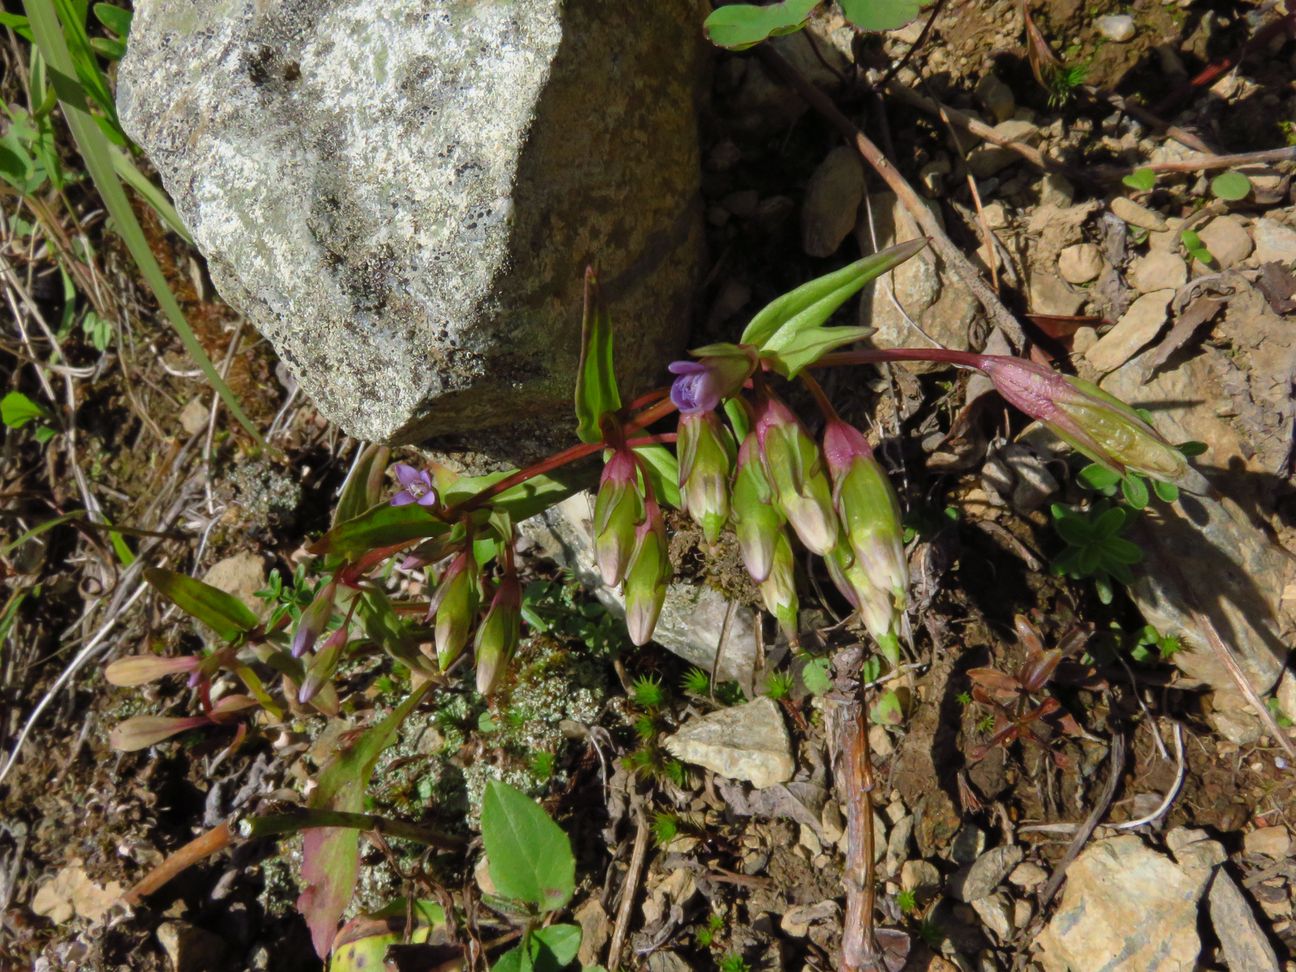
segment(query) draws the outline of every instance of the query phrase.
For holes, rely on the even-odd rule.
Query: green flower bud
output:
[[[476,682],[478,692],[486,696],[493,692],[513,655],[519,641],[521,616],[521,589],[515,574],[510,573],[505,575],[476,634],[474,649],[476,664]]]
[[[431,601],[429,617],[435,616],[435,642],[437,662],[442,671],[447,670],[463,651],[478,607],[479,599],[476,564],[469,546],[454,557],[447,569]]]
[[[745,566],[752,578],[758,583],[764,581],[771,571],[776,543],[783,533],[784,517],[773,503],[773,491],[767,480],[757,452],[757,437],[752,433],[747,436],[739,450],[732,500],[731,516]]]
[[[593,527],[596,561],[605,584],[612,586],[621,582],[636,539],[636,529],[643,520],[643,503],[638,491],[635,460],[629,450],[616,450],[605,466],[595,504]]]
[[[768,576],[759,586],[766,608],[774,615],[789,638],[795,640],[798,630],[798,600],[794,578],[795,564],[792,549],[786,535],[781,530],[775,544],[772,565]]]
[[[729,480],[733,456],[732,439],[714,412],[700,412],[681,415],[677,445],[681,506],[702,529],[708,543],[715,544],[730,516]]]
[[[760,407],[755,430],[760,446],[763,466],[780,508],[804,546],[812,552],[822,556],[832,550],[837,538],[838,526],[831,499],[831,491],[818,447],[805,431],[800,422],[784,404],[771,396],[765,398]]]
[[[645,644],[651,639],[665,597],[666,589],[671,573],[664,522],[656,503],[650,500],[647,504],[645,521],[637,528],[635,545],[626,570],[623,590],[625,598],[626,622],[631,641],[638,646]]]
[[[861,620],[872,637],[880,642],[893,639],[904,626],[903,601],[898,604],[893,594],[874,584],[867,571],[853,555],[848,544],[840,542],[825,560],[830,576],[839,590],[859,613]]]

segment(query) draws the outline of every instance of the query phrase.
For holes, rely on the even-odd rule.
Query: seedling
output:
[[[34,438],[41,444],[48,442],[58,432],[52,424],[53,414],[44,406],[18,391],[9,391],[0,402],[0,419],[6,427],[16,429],[35,422]]]
[[[710,690],[710,677],[708,673],[697,667],[691,667],[681,681],[681,688],[686,694],[701,697],[709,696]]]
[[[771,699],[777,701],[788,698],[794,686],[794,680],[791,674],[784,672],[775,672],[770,675],[766,682],[765,694]]]
[[[1153,625],[1145,625],[1138,634],[1137,640],[1130,653],[1133,659],[1140,662],[1148,662],[1154,660],[1154,655],[1163,661],[1169,661],[1182,647],[1180,639],[1173,635],[1162,635]]]
[[[1104,604],[1110,604],[1114,596],[1112,580],[1129,586],[1133,581],[1132,565],[1142,560],[1143,552],[1137,545],[1121,536],[1136,514],[1124,506],[1110,506],[1099,500],[1088,512],[1075,512],[1055,503],[1051,507],[1055,530],[1068,546],[1053,562],[1054,571],[1076,579],[1092,578],[1100,601]]]
[[[660,677],[655,675],[645,675],[635,679],[632,684],[632,694],[635,704],[645,709],[656,710],[664,704],[665,696]]]
[[[654,839],[658,845],[667,845],[679,835],[679,820],[674,814],[659,812],[653,816],[652,827]]]
[[[912,890],[902,890],[897,893],[896,900],[896,904],[902,914],[909,915],[916,911],[917,907],[916,893]]]

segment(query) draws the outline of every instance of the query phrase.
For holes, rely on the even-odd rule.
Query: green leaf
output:
[[[15,390],[6,394],[0,402],[0,419],[7,428],[20,428],[34,420],[48,418],[50,414],[48,409],[34,401],[24,394]]]
[[[27,16],[0,11],[0,26],[8,27],[30,44],[33,40]]]
[[[1093,523],[1091,536],[1097,539],[1107,539],[1117,536],[1125,526],[1129,517],[1127,511],[1118,507],[1114,507],[1103,512]]]
[[[352,898],[358,874],[359,856],[359,831],[351,828],[308,828],[303,833],[301,882],[304,889],[297,902],[298,911],[306,918],[317,954],[322,958],[327,955],[342,915]],[[364,795],[378,757],[395,739],[400,726],[433,683],[429,680],[415,690],[383,720],[360,734],[353,744],[337,753],[323,768],[309,802],[310,807],[357,813],[364,811]]]
[[[1182,242],[1190,257],[1206,265],[1213,265],[1217,262],[1214,257],[1196,232],[1192,230],[1182,230],[1180,237]]]
[[[1095,491],[1104,492],[1115,486],[1122,479],[1119,473],[1097,463],[1091,463],[1080,470],[1078,477],[1082,484]]]
[[[844,302],[863,288],[867,283],[908,259],[926,246],[926,239],[919,239],[890,248],[811,281],[777,298],[760,311],[749,323],[739,342],[763,348],[776,338],[785,346],[794,335],[806,329],[821,327]]]
[[[588,484],[580,476],[568,467],[553,474],[532,477],[525,482],[509,488],[491,500],[489,508],[509,514],[514,522],[519,522],[546,510],[579,491]]]
[[[1184,456],[1189,458],[1204,454],[1208,448],[1207,443],[1196,441],[1188,441],[1175,446]]]
[[[771,362],[775,370],[789,379],[793,379],[805,368],[813,364],[826,354],[840,347],[862,340],[876,329],[868,327],[818,327],[803,330],[784,340],[781,333],[768,343],[762,353],[762,358]]]
[[[740,443],[745,439],[750,430],[750,423],[746,410],[739,398],[735,397],[726,400],[723,404],[723,408],[734,434],[735,442]]]
[[[1152,487],[1157,496],[1164,502],[1169,503],[1175,502],[1179,496],[1179,490],[1177,486],[1171,483],[1157,481],[1153,481]]]
[[[1123,177],[1122,181],[1124,185],[1137,191],[1150,191],[1155,185],[1157,178],[1156,173],[1152,168],[1138,168],[1133,172]]]
[[[801,672],[802,680],[807,690],[813,695],[822,696],[832,689],[831,666],[829,660],[825,658],[816,658],[808,660]]]
[[[93,5],[93,12],[97,20],[105,27],[123,41],[128,37],[132,19],[132,15],[130,11],[106,2],[98,2]]]
[[[531,939],[542,951],[547,951],[552,962],[556,963],[555,968],[562,968],[575,960],[581,941],[581,927],[570,924],[554,924],[538,930],[532,934]],[[543,958],[537,957],[535,963],[538,968],[543,968]]]
[[[869,714],[870,720],[879,725],[886,726],[892,726],[899,725],[903,720],[903,709],[898,696],[894,691],[889,690],[881,693],[877,700],[871,708]]]
[[[1066,513],[1061,516],[1055,516],[1054,527],[1058,534],[1069,544],[1080,547],[1089,544],[1093,536],[1091,525],[1082,517],[1070,513]]]
[[[520,791],[499,781],[489,781],[484,795],[481,813],[482,838],[492,881],[501,894],[529,903],[542,912],[559,909],[570,900],[574,889],[574,859],[568,838],[538,805]]]
[[[838,0],[847,20],[864,31],[881,32],[897,29],[906,25],[916,18],[925,4],[924,0]]]
[[[1121,537],[1111,537],[1104,541],[1102,548],[1104,559],[1109,562],[1108,567],[1111,563],[1128,565],[1140,562],[1143,558],[1143,551],[1134,543]]]
[[[436,537],[449,530],[449,525],[416,503],[403,506],[378,506],[338,525],[308,547],[310,552],[318,555],[335,554],[348,559],[377,548],[395,545],[411,540]]]
[[[1216,176],[1211,180],[1210,187],[1212,194],[1223,201],[1239,201],[1246,198],[1251,192],[1251,183],[1247,176],[1239,172],[1233,171],[1226,171]]]
[[[708,39],[717,46],[731,50],[743,50],[774,36],[791,33],[801,29],[809,15],[820,0],[784,0],[782,2],[761,6],[746,4],[733,4],[716,9],[704,21],[704,31]]]
[[[348,473],[341,490],[332,521],[335,527],[361,515],[381,502],[384,477],[391,450],[385,446],[371,444],[366,446]]]
[[[634,448],[634,452],[643,459],[646,474],[655,496],[660,504],[678,509],[680,505],[678,461],[676,455],[662,445],[653,444]]]
[[[64,36],[59,18],[49,0],[23,0],[38,49],[52,69],[51,76],[70,130],[111,221],[187,351],[235,418],[261,447],[265,445],[264,439],[241,407],[237,398],[222,379],[188,324],[136,218],[112,164],[109,140],[96,118],[90,113],[86,89],[75,81],[80,73]],[[105,80],[98,95],[105,96],[110,110],[113,102]],[[66,0],[57,0],[61,8],[67,9]],[[70,23],[69,30],[75,31],[76,23]],[[86,50],[81,57],[94,57]],[[83,23],[79,33],[84,36]]]
[[[1147,506],[1150,499],[1149,491],[1146,483],[1141,477],[1130,475],[1121,480],[1121,492],[1130,506],[1137,510],[1142,510]]]
[[[586,269],[580,357],[578,366],[575,396],[575,409],[578,420],[577,435],[583,443],[594,443],[602,440],[601,418],[606,414],[617,411],[621,405],[613,364],[613,332],[610,318],[600,292],[596,274],[592,268]]]
[[[144,572],[145,578],[153,587],[192,617],[209,627],[223,640],[234,641],[260,625],[255,613],[236,597],[187,575],[156,567],[145,567]]]

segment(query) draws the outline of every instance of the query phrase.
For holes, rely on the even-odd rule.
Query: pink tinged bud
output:
[[[981,356],[978,365],[990,378],[1003,398],[1032,418],[1042,422],[1061,439],[1093,461],[1121,475],[1131,471],[1162,481],[1174,482],[1183,478],[1190,469],[1184,457],[1128,405],[1089,382],[1059,374],[1052,369],[1027,360],[1006,356]]]
[[[708,543],[715,544],[730,516],[729,480],[733,457],[732,439],[714,412],[682,414],[679,424],[678,452],[681,506],[703,530]]]
[[[902,609],[906,602],[909,581],[907,559],[905,555],[899,501],[883,469],[874,457],[860,432],[834,419],[825,430],[825,450],[834,478],[834,502],[853,559],[858,562],[872,585],[889,593]]]
[[[638,491],[635,460],[628,450],[617,450],[605,465],[595,503],[593,530],[596,561],[605,584],[612,586],[621,581],[635,543],[636,529],[643,520],[643,503]]]
[[[798,610],[799,604],[795,584],[795,564],[791,546],[785,534],[780,533],[775,544],[773,561],[767,578],[759,585],[761,594],[766,607],[778,620],[781,626],[790,638],[795,638],[798,630]]]
[[[521,608],[521,591],[516,575],[508,574],[503,579],[491,602],[486,617],[477,630],[474,646],[477,691],[485,696],[493,693],[515,652],[520,636]]]
[[[830,486],[824,471],[819,449],[790,410],[777,399],[768,396],[760,407],[755,430],[760,446],[763,467],[780,509],[804,546],[812,552],[823,556],[832,550],[837,538],[837,523],[832,503]]]
[[[331,679],[335,673],[348,640],[346,625],[331,634],[310,660],[306,668],[306,672],[298,693],[298,702],[304,705],[310,702]]]
[[[665,597],[666,589],[671,573],[664,522],[655,503],[649,502],[645,520],[636,531],[636,543],[625,574],[624,589],[627,630],[633,643],[639,647],[651,640]]]
[[[855,609],[865,627],[874,638],[880,640],[898,631],[903,623],[903,612],[892,593],[875,584],[862,564],[854,558],[848,546],[840,543],[825,560],[830,576],[839,590]]]
[[[467,548],[456,555],[446,570],[430,603],[429,616],[435,615],[435,646],[438,665],[443,672],[458,658],[466,645],[479,601],[475,562],[472,557],[471,549]]]
[[[336,591],[336,582],[328,582],[316,595],[309,606],[303,611],[291,643],[291,653],[294,658],[299,658],[311,650],[331,618]]]
[[[171,674],[186,672],[197,673],[200,665],[200,659],[195,656],[186,656],[166,658],[150,655],[140,655],[117,659],[107,666],[104,673],[106,679],[110,684],[123,687],[143,685]]]
[[[732,499],[732,517],[744,564],[752,578],[758,583],[764,581],[771,571],[776,543],[783,535],[784,517],[773,504],[773,493],[758,457],[755,434],[747,435],[740,449]]]

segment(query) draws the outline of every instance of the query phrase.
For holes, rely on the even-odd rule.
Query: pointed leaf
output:
[[[332,521],[335,526],[357,517],[382,501],[383,476],[392,450],[384,446],[371,444],[365,448],[348,473],[341,490]]]
[[[447,531],[450,527],[417,503],[403,506],[377,506],[358,516],[339,524],[307,548],[316,555],[333,554],[346,558],[354,557],[373,549],[395,545],[416,539],[436,537]]]
[[[854,343],[870,335],[876,329],[868,327],[832,327],[828,328],[811,328],[798,332],[783,342],[781,334],[762,351],[762,359],[772,362],[776,371],[792,380],[805,368],[813,364],[826,354],[842,346]]]
[[[676,456],[668,449],[661,445],[654,444],[635,448],[634,452],[644,460],[648,479],[657,499],[660,504],[678,509],[680,505],[679,478],[679,470]]]
[[[46,418],[49,414],[49,410],[19,391],[9,391],[0,402],[0,419],[7,428],[20,428],[33,420]]]
[[[153,655],[138,655],[116,659],[107,666],[104,672],[105,679],[112,685],[123,687],[143,685],[172,674],[196,671],[199,661],[192,656],[170,657],[161,657]]]
[[[515,788],[497,781],[487,783],[482,805],[481,818],[482,837],[492,881],[501,894],[529,903],[541,911],[556,910],[566,904],[574,891],[574,859],[567,836],[536,803]]]
[[[582,442],[594,443],[602,440],[600,421],[606,413],[618,411],[621,405],[613,364],[613,332],[611,322],[600,292],[594,268],[586,268],[585,293],[580,355],[575,395],[575,409],[578,420],[577,434]]]
[[[139,751],[186,730],[209,724],[209,720],[203,716],[177,717],[140,716],[127,719],[115,727],[108,736],[111,748],[124,752]]]
[[[221,639],[228,641],[235,640],[258,626],[259,620],[249,607],[237,598],[201,581],[183,574],[156,567],[145,567],[145,579],[156,589],[192,617],[211,628]]]

